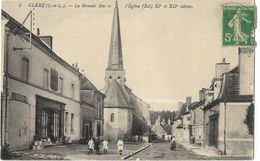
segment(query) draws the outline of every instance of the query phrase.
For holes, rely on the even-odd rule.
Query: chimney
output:
[[[190,105],[192,101],[192,97],[188,96],[187,98],[186,96],[186,103],[188,107]]]
[[[52,51],[53,43],[53,37],[51,36],[40,36],[40,30],[41,29],[37,28],[37,35],[40,39],[42,41],[49,46],[49,47]]]
[[[53,37],[51,36],[38,36],[40,39],[50,47],[51,50],[53,46],[52,45],[53,41]]]
[[[242,95],[253,95],[254,93],[254,72],[255,74],[254,67],[254,58],[255,52],[253,48],[246,48],[240,47],[238,51],[239,60],[239,94]]]
[[[216,63],[215,68],[215,78],[220,78],[220,76],[224,73],[228,72],[230,69],[230,63],[227,63],[225,59],[226,58],[223,58],[221,63]]]
[[[199,92],[199,99],[200,101],[205,99],[205,96],[206,88],[202,88]]]
[[[37,28],[37,35],[39,38],[40,34],[40,30],[41,29]]]
[[[178,110],[179,112],[183,104],[182,102],[178,102]]]

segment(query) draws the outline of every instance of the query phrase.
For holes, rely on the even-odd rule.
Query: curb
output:
[[[221,158],[236,157],[253,157],[249,155],[223,155],[217,154],[209,155],[201,154],[197,152],[196,153],[196,149],[201,149],[199,148],[194,147],[196,148],[190,148],[180,143],[178,144],[180,145],[185,149],[190,151],[196,154],[197,155],[199,155],[201,157],[210,157]]]
[[[142,151],[150,147],[152,144],[148,144],[150,145],[147,145],[143,147],[142,147],[136,151],[132,153],[121,158],[121,160],[125,160],[131,157],[136,154],[137,154]]]

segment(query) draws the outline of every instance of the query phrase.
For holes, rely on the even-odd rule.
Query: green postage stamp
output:
[[[254,46],[255,44],[255,38],[254,34],[255,26],[255,7],[253,6],[224,6],[223,9],[223,46]]]

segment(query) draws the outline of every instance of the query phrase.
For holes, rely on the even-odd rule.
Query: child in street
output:
[[[102,147],[104,152],[104,154],[108,154],[108,142],[105,137],[102,143]]]
[[[122,155],[124,143],[121,138],[122,137],[120,137],[117,143],[118,151],[119,149],[119,154]]]
[[[93,138],[91,138],[88,143],[89,149],[88,154],[92,154],[92,152],[94,149],[94,142]]]

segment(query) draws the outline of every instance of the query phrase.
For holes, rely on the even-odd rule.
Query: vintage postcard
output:
[[[1,158],[11,160],[250,160],[255,158],[254,126],[255,86],[255,54],[256,40],[255,35],[257,19],[255,0],[148,0],[22,0],[2,0],[1,12]]]

